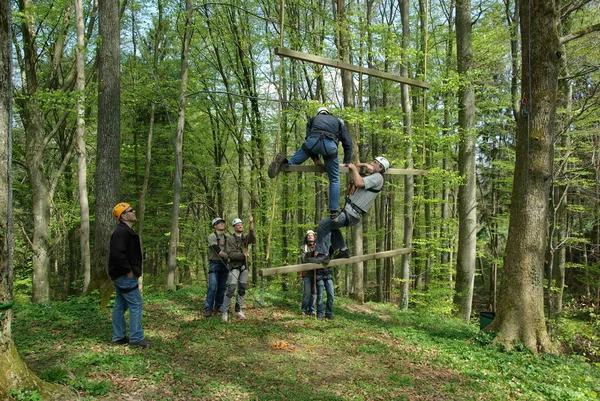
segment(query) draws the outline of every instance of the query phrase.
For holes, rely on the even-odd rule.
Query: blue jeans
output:
[[[304,289],[302,298],[302,302],[301,309],[303,313],[308,314],[312,314],[314,311],[315,294],[313,290],[313,282],[314,278],[305,276],[303,278]]]
[[[129,339],[130,343],[141,342],[144,338],[144,334],[141,323],[142,321],[142,311],[143,303],[142,298],[138,285],[138,279],[125,276],[121,276],[113,281],[115,288],[116,297],[113,309],[112,318],[113,334],[112,341],[117,341],[123,339],[126,335],[126,330],[125,313],[129,308],[129,326],[130,334]]]
[[[329,185],[329,210],[338,210],[339,206],[340,191],[339,160],[337,154],[337,150],[338,146],[336,141],[324,138],[322,139],[318,136],[309,136],[306,140],[304,144],[312,153],[324,156],[324,164],[328,175]],[[288,161],[288,165],[299,165],[312,156],[306,151],[304,147],[300,147]],[[334,157],[326,157],[333,154],[337,155]]]
[[[319,254],[328,254],[330,244],[331,244],[333,251],[346,247],[346,243],[340,230],[340,228],[348,226],[356,226],[361,220],[343,212],[338,215],[336,219],[332,220],[328,217],[321,220],[318,227],[315,252]]]
[[[204,306],[206,310],[213,311],[211,310],[220,311],[223,303],[225,292],[228,275],[229,273],[225,265],[221,263],[216,263],[210,262],[209,267],[209,271],[208,290]]]
[[[325,316],[329,318],[333,317],[334,289],[333,282],[330,275],[325,277],[317,275],[317,317],[323,317],[324,313],[323,308],[323,290],[325,289],[327,294],[327,298],[325,312]]]

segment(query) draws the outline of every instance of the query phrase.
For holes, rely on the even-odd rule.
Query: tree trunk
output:
[[[12,253],[12,196],[11,165],[12,161],[11,108],[12,97],[11,76],[11,66],[10,1],[0,0],[0,399],[11,399],[10,389],[33,389],[37,391],[47,400],[76,399],[75,395],[59,385],[45,383],[29,371],[20,358],[11,337],[11,330],[13,295]]]
[[[108,277],[107,272],[110,238],[115,226],[115,220],[111,214],[112,207],[119,201],[120,193],[120,147],[121,143],[120,124],[120,28],[119,3],[107,0],[99,0],[99,35],[101,39],[101,45],[98,50],[99,78],[97,146],[95,179],[96,197],[94,235],[94,248],[92,264],[92,277],[88,292],[100,288],[101,308],[107,304],[113,292],[113,286]]]
[[[413,169],[412,148],[412,108],[410,98],[411,91],[409,85],[401,84],[401,93],[403,117],[403,130],[406,140],[407,146],[406,153],[407,162],[406,169]],[[412,247],[413,223],[414,176],[406,174],[405,179],[404,208],[404,226],[403,241],[405,249]],[[410,39],[410,18],[409,14],[410,4],[410,0],[399,0],[400,10],[402,22],[402,47],[404,60],[401,64],[401,76],[408,77],[408,54]],[[410,281],[410,253],[402,256],[402,264],[399,306],[401,310],[408,310]]]
[[[177,125],[177,132],[175,140],[175,168],[171,230],[171,234],[169,250],[168,269],[166,284],[166,290],[175,290],[177,282],[177,253],[179,242],[179,208],[181,196],[183,165],[183,141],[185,121],[185,114],[189,71],[188,62],[189,47],[192,34],[192,19],[193,7],[192,0],[186,0],[186,16],[182,48],[181,65],[181,77],[178,120]]]
[[[459,0],[456,4],[457,67],[458,72],[462,81],[458,94],[459,110],[459,129],[461,136],[458,159],[459,172],[464,182],[459,186],[458,203],[459,237],[457,259],[457,267],[454,303],[456,310],[456,315],[466,322],[470,319],[473,293],[476,251],[477,216],[476,211],[476,182],[475,159],[475,118],[474,89],[470,82],[473,62],[473,53],[471,43],[471,11],[470,0]]]
[[[85,56],[84,52],[85,46],[83,9],[82,0],[75,0],[76,23],[77,31],[76,64],[76,89],[79,95],[77,103],[77,124],[76,131],[78,163],[78,183],[81,220],[79,237],[80,243],[81,260],[83,264],[83,291],[85,292],[89,286],[91,275],[90,246],[89,238],[90,232],[90,226],[89,205],[87,187],[87,183],[86,150],[84,138],[85,130]]]
[[[543,296],[543,270],[547,244],[548,200],[552,175],[554,130],[555,124],[557,80],[560,55],[557,29],[558,15],[556,1],[533,0],[520,3],[522,51],[522,78],[523,114],[519,121],[517,133],[515,170],[508,236],[496,317],[488,330],[499,331],[494,342],[512,350],[517,340],[533,352],[552,352],[556,350],[546,331]]]

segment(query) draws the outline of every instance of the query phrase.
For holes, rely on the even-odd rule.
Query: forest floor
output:
[[[189,287],[169,294],[146,294],[143,327],[152,347],[145,349],[111,344],[110,310],[99,311],[97,298],[74,298],[69,301],[38,305],[19,301],[14,309],[13,337],[21,356],[30,368],[44,379],[68,385],[80,399],[96,400],[467,400],[591,400],[600,398],[600,369],[579,357],[537,356],[525,351],[504,352],[490,345],[489,333],[480,333],[476,323],[465,324],[451,318],[434,316],[425,312],[403,312],[393,305],[369,303],[358,305],[342,297],[335,298],[335,320],[320,320],[300,315],[299,294],[296,289],[285,293],[271,289],[264,293],[263,307],[259,307],[251,295],[246,296],[245,321],[232,318],[230,323],[222,323],[218,316],[207,318],[202,317],[204,287]],[[32,399],[31,394],[21,390],[14,397],[19,400]],[[252,294],[261,298],[260,289],[253,289]]]

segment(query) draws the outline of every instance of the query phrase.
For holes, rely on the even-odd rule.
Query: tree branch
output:
[[[600,31],[600,23],[588,26],[580,30],[565,36],[561,37],[559,40],[561,45],[563,45],[569,42],[570,41],[577,39],[586,35],[593,32]]]

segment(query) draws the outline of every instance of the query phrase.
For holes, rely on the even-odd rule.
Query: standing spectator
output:
[[[333,307],[334,299],[334,286],[332,278],[332,273],[330,269],[326,267],[315,270],[316,277],[317,293],[316,301],[317,305],[317,318],[322,320],[324,316],[326,319],[334,319]],[[324,288],[327,294],[327,298],[325,311],[323,307],[323,292]]]
[[[131,227],[137,221],[135,211],[127,202],[121,202],[114,206],[111,214],[120,222],[111,234],[108,273],[114,283],[116,296],[112,316],[113,335],[112,342],[116,344],[125,344],[145,348],[151,343],[144,339],[144,332],[142,328],[142,316],[143,302],[137,279],[142,276],[142,255],[140,239],[138,235]],[[130,337],[126,336],[125,312],[129,309],[129,323]]]
[[[312,263],[328,264],[330,260],[329,249],[331,244],[334,258],[349,258],[350,254],[340,230],[341,227],[354,226],[360,222],[364,214],[368,212],[384,185],[383,173],[389,168],[390,164],[386,158],[379,156],[369,163],[349,164],[347,166],[352,174],[352,179],[344,208],[338,217],[333,220],[326,218],[319,223],[317,234],[317,243],[314,257],[307,259]],[[359,171],[359,167],[365,167],[369,175],[362,177]]]
[[[316,293],[316,284],[314,270],[300,272],[303,280],[303,292],[301,308],[303,315],[313,315],[315,308],[314,306]],[[308,263],[308,258],[314,256],[314,252],[316,244],[315,239],[315,232],[312,230],[307,230],[303,243],[300,250],[301,252],[301,263]]]
[[[225,245],[227,234],[224,233],[225,225],[225,220],[220,217],[217,217],[212,220],[212,226],[214,230],[208,237],[208,246],[209,270],[207,294],[204,306],[204,317],[210,317],[213,312],[220,311],[223,303],[228,274],[228,265],[227,267],[228,256],[225,250]]]
[[[279,172],[283,166],[300,165],[310,157],[318,165],[323,165],[318,157],[322,154],[329,181],[329,201],[330,219],[335,219],[338,213],[340,192],[340,187],[338,149],[338,144],[341,140],[344,153],[343,164],[349,164],[352,158],[352,141],[342,120],[332,115],[326,107],[319,107],[316,115],[307,122],[305,142],[289,160],[281,153],[277,155],[268,168],[268,176],[273,179]]]
[[[243,233],[244,229],[242,219],[236,218],[232,221],[232,226],[234,230],[234,234],[227,237],[225,245],[226,252],[229,257],[229,267],[230,269],[227,281],[227,289],[221,310],[223,322],[228,322],[229,316],[229,309],[237,286],[237,295],[234,309],[236,317],[245,321],[246,317],[242,310],[245,294],[247,287],[249,273],[248,258],[248,245],[255,243],[254,225],[253,216],[249,215],[249,232],[247,236]]]

